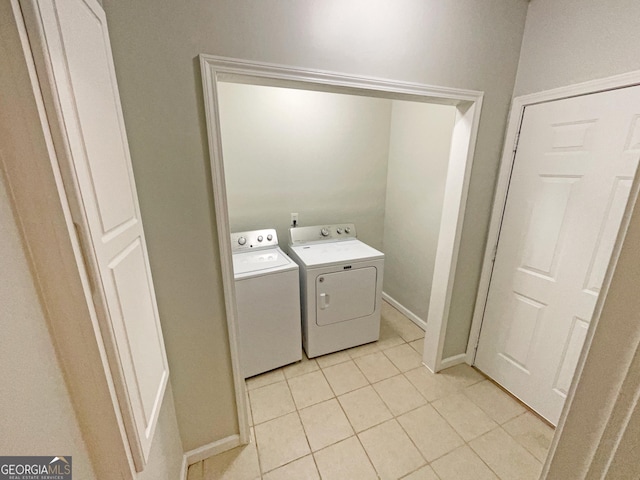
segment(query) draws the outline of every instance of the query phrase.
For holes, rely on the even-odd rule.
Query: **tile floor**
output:
[[[422,340],[424,332],[391,306],[383,303],[381,335],[378,342],[295,364],[249,379],[247,385],[250,409],[251,443],[210,458],[189,467],[188,480],[356,480],[379,479],[434,480],[525,480],[538,478],[554,431],[474,369],[465,365],[456,366],[436,375],[430,373],[421,363]]]

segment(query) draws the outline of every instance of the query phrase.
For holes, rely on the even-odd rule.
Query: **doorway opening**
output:
[[[212,170],[213,187],[223,278],[224,291],[240,429],[240,442],[246,443],[249,437],[244,380],[240,370],[238,355],[235,288],[230,244],[231,224],[226,170],[232,168],[224,163],[223,138],[223,123],[221,117],[222,94],[231,90],[243,90],[241,97],[258,88],[274,88],[281,93],[285,90],[303,95],[325,93],[336,94],[352,98],[365,97],[384,103],[394,102],[398,105],[432,104],[453,107],[453,125],[441,209],[441,218],[436,243],[436,250],[427,319],[423,361],[433,372],[456,363],[443,359],[443,347],[468,187],[482,100],[482,92],[444,88],[345,75],[201,55],[201,63]],[[286,230],[287,218],[280,217],[275,224]],[[463,356],[453,360],[459,364],[465,360]],[[235,171],[234,175],[243,173]]]

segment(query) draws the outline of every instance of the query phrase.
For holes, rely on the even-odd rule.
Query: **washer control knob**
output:
[[[338,234],[342,234],[343,233],[343,229],[340,227],[339,226],[336,230],[336,231]]]
[[[273,235],[269,234],[267,236],[267,240],[270,241],[273,239]]]
[[[349,227],[345,227],[344,232],[345,230],[345,233],[349,234],[351,232],[351,228]]]
[[[323,237],[327,237],[329,234],[329,230],[326,228],[322,228],[321,230],[321,234]]]
[[[244,237],[239,237],[238,240],[238,244],[241,245],[245,245],[246,243],[246,238]]]
[[[263,240],[263,236],[261,235],[257,237],[258,242],[262,242]]]

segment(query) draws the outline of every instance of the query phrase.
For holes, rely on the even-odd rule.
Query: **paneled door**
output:
[[[640,87],[632,87],[528,106],[525,110],[506,203],[476,358],[476,366],[553,424],[557,424],[585,338],[626,205],[632,180],[640,157]]]
[[[168,367],[141,219],[104,12],[96,0],[24,0],[22,4],[50,125],[71,211],[83,249],[87,270],[92,281],[92,296],[100,321],[101,334],[107,354],[130,449],[138,471],[143,469],[148,457],[168,378]]]

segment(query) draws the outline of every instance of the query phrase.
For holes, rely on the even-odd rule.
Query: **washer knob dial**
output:
[[[273,235],[269,234],[267,236],[267,240],[270,241],[273,239]]]
[[[244,237],[239,237],[238,240],[238,244],[241,245],[245,245],[246,243],[246,238]]]
[[[258,242],[262,242],[263,240],[263,236],[261,235],[257,237]]]
[[[336,230],[336,231],[338,234],[342,234],[343,233],[343,229],[340,227],[339,226]]]
[[[323,237],[327,237],[329,234],[329,230],[326,228],[322,228],[321,230],[321,234]]]
[[[346,227],[345,229],[345,233],[349,234],[351,231],[350,227]]]

